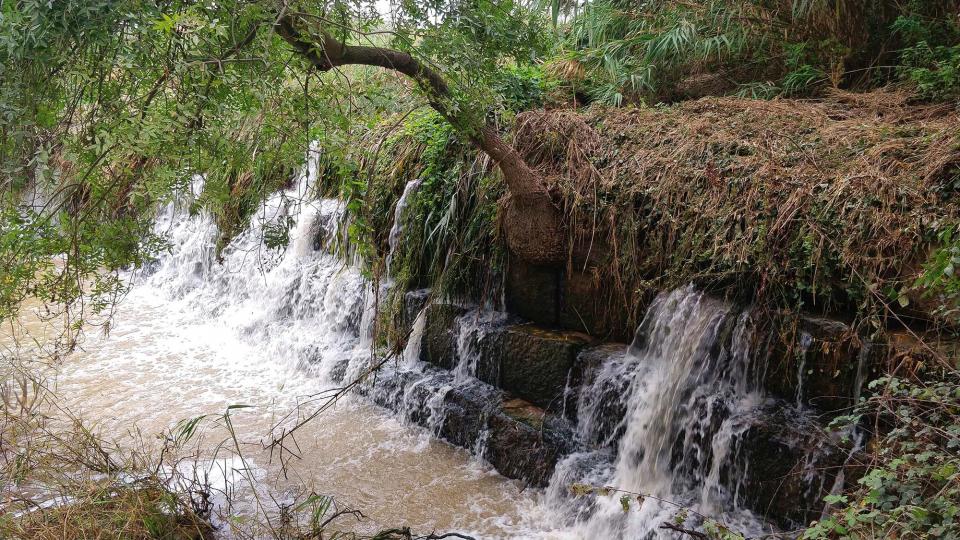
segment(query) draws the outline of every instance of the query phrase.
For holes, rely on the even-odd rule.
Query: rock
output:
[[[469,450],[475,450],[483,432],[487,427],[490,418],[499,412],[499,405],[504,399],[503,392],[489,385],[483,383],[465,384],[451,389],[444,398],[444,419],[439,435],[449,442]]]
[[[498,471],[508,477],[521,479],[537,487],[543,487],[547,485],[559,460],[572,450],[571,442],[573,436],[564,422],[558,421],[544,411],[520,400],[513,399],[504,403],[500,412],[491,416],[488,425],[488,433],[483,455]]]
[[[570,371],[581,348],[590,342],[590,337],[580,333],[549,330],[529,324],[511,325],[514,320],[504,316],[486,316],[489,312],[469,311],[465,308],[448,304],[433,304],[426,308],[426,320],[420,356],[423,361],[448,370],[455,370],[459,362],[468,362],[471,368],[466,372],[482,381],[504,389],[539,406],[559,412],[563,407],[563,396]]]
[[[567,393],[565,408],[568,419],[575,422],[585,422],[589,420],[576,417],[581,398],[597,404],[598,410],[591,410],[591,427],[577,430],[587,439],[582,442],[592,446],[615,446],[624,429],[623,418],[627,411],[624,396],[629,395],[630,377],[615,376],[623,371],[619,368],[630,349],[628,345],[621,343],[605,343],[581,350],[571,373],[570,381],[571,391]]]
[[[404,294],[404,305],[399,326],[400,332],[405,335],[410,331],[417,317],[426,305],[430,297],[431,289],[418,289],[420,290],[409,291]]]
[[[505,398],[503,391],[476,380],[455,382],[452,374],[443,370],[428,367],[424,372],[410,371],[384,371],[373,388],[364,386],[361,391],[376,403],[400,413],[409,421],[433,430],[436,435],[453,444],[475,452],[485,458],[504,476],[522,480],[539,488],[547,484],[559,459],[572,450],[572,435],[568,423],[522,400]]]
[[[580,272],[576,270],[569,272],[564,272],[560,289],[560,309],[558,315],[558,323],[561,327],[590,334],[600,337],[610,334],[612,330],[607,323],[608,316],[604,311],[604,306],[610,305],[602,301],[603,297],[599,281],[599,273],[595,271]]]
[[[875,373],[883,348],[866,342],[846,323],[835,320],[804,315],[797,317],[784,317],[774,324],[776,334],[768,346],[757,344],[754,351],[769,351],[769,356],[758,357],[757,362],[765,388],[777,396],[827,412],[840,412],[854,405],[854,398]]]
[[[450,370],[456,363],[457,318],[468,312],[467,308],[450,304],[434,303],[427,307],[425,324],[420,355],[422,361]]]
[[[560,271],[553,267],[530,265],[512,257],[506,276],[506,307],[509,312],[542,325],[553,326],[557,324],[559,308],[559,289]]]
[[[838,474],[843,470],[845,475],[839,479],[845,485],[852,485],[863,473],[862,467],[843,467],[847,463],[856,463],[857,459],[850,459],[850,445],[841,445],[838,437],[827,434],[811,416],[798,414],[795,409],[781,403],[765,410],[737,439],[737,453],[731,470],[724,471],[728,481],[743,481],[737,491],[747,506],[787,530],[805,525],[819,517],[824,506],[823,497],[829,494],[838,480]]]
[[[519,325],[506,328],[498,334],[500,361],[498,386],[538,406],[554,411],[562,410],[564,390],[567,385],[568,377],[580,350],[590,343],[590,337],[580,333],[553,331],[530,325]]]

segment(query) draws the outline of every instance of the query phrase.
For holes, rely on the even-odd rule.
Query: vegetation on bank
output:
[[[510,259],[502,238],[503,179],[492,160],[472,143],[478,125],[494,126],[551,185],[567,223],[568,267],[594,267],[611,309],[630,313],[649,290],[691,281],[741,299],[768,302],[772,307],[853,314],[867,335],[895,326],[952,334],[960,325],[960,236],[956,195],[960,186],[960,23],[956,1],[707,0],[641,3],[612,0],[545,5],[510,2],[405,2],[388,22],[371,5],[334,2],[143,2],[128,0],[54,3],[28,0],[0,3],[0,320],[11,320],[28,296],[74,312],[77,330],[87,313],[108,310],[122,293],[121,269],[141,266],[166,247],[151,228],[153,210],[186,189],[193,174],[207,177],[196,211],[211,212],[221,229],[221,248],[242,228],[265,196],[290,182],[311,139],[322,147],[322,172],[316,195],[338,195],[347,202],[349,225],[344,251],[359,255],[371,277],[384,278],[396,203],[408,183],[421,182],[402,218],[405,240],[392,255],[389,270],[395,284],[384,315],[400,312],[403,290],[431,286],[438,294],[494,301]],[[831,498],[836,512],[804,533],[808,537],[958,536],[957,392],[956,357],[928,351],[921,361],[897,361],[849,421],[873,425],[873,467],[854,492]],[[437,97],[388,72],[357,66],[321,73],[270,28],[280,6],[316,22],[312,37],[332,34],[342,44],[388,47],[417,58],[452,82],[445,115],[425,106]],[[154,486],[131,490],[100,486],[72,509],[93,510],[90,523],[126,527],[119,513],[148,532],[153,519],[194,528],[197,515]],[[57,508],[0,524],[22,533],[79,516]],[[268,247],[281,248],[286,231],[273,231]]]

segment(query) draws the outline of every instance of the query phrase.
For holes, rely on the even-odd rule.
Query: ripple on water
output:
[[[90,337],[83,350],[68,357],[57,384],[69,405],[108,432],[122,438],[135,425],[143,434],[160,433],[184,418],[221,413],[230,405],[242,403],[255,406],[231,413],[243,443],[248,466],[255,465],[257,488],[281,495],[301,487],[336,496],[342,504],[361,509],[373,522],[365,527],[408,525],[420,531],[443,530],[469,531],[484,538],[537,538],[550,528],[536,522],[543,512],[537,502],[537,493],[503,477],[465,451],[435,440],[424,430],[404,425],[397,418],[357,398],[348,397],[301,430],[296,437],[301,458],[290,462],[291,478],[285,479],[276,460],[259,448],[275,423],[305,399],[323,388],[319,381],[287,367],[287,363],[264,357],[261,350],[215,319],[203,321],[179,304],[136,288],[120,307],[109,337]],[[235,485],[236,463],[220,459],[201,464],[217,480]],[[253,498],[249,490],[233,488],[237,496]],[[243,500],[234,508],[244,509]]]

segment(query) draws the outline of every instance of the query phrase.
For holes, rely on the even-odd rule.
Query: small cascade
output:
[[[457,320],[457,335],[456,339],[455,362],[452,371],[456,380],[461,383],[469,380],[478,378],[478,363],[483,353],[481,349],[484,339],[490,330],[496,327],[507,319],[506,313],[481,309],[472,309]],[[489,378],[493,378],[493,374],[484,374]]]
[[[252,216],[247,228],[223,249],[218,260],[215,248],[219,232],[213,218],[205,212],[190,213],[190,204],[203,189],[203,176],[194,177],[189,194],[159,210],[154,232],[168,238],[170,251],[156,263],[147,277],[148,284],[172,300],[191,306],[204,306],[196,315],[203,319],[214,318],[237,333],[245,341],[255,342],[266,357],[290,369],[306,366],[326,378],[344,357],[355,356],[369,288],[358,271],[344,264],[338,257],[317,248],[316,239],[321,234],[334,235],[344,212],[343,204],[336,199],[315,200],[311,194],[317,172],[318,148],[311,146],[304,166],[288,188],[269,196]],[[263,241],[268,235],[286,237],[286,246],[270,248]]]
[[[476,376],[477,364],[484,338],[487,332],[506,319],[506,314],[476,309],[468,310],[456,320],[455,360],[450,370],[440,369],[421,360],[421,351],[428,308],[423,308],[415,318],[408,341],[399,361],[389,363],[381,368],[377,375],[376,383],[362,390],[377,403],[395,411],[408,421],[421,425],[436,435],[442,435],[444,429],[452,429],[446,424],[451,409],[459,406],[455,403],[465,397],[496,395],[498,391],[479,381]],[[483,432],[471,437],[470,449],[482,450],[485,444]],[[492,404],[499,402],[498,398],[492,400]],[[483,398],[476,401],[484,402]]]
[[[804,383],[807,377],[807,354],[813,342],[813,336],[808,332],[802,330],[799,340],[799,352],[798,350],[799,359],[797,367],[797,386],[795,394],[795,401],[798,407],[803,403],[804,391]]]
[[[387,274],[390,274],[392,260],[400,242],[404,226],[404,213],[410,202],[411,197],[416,193],[422,183],[422,179],[415,179],[407,182],[401,195],[396,204],[393,223],[388,236],[388,243],[389,251],[386,260],[386,266]]]
[[[850,449],[845,457],[831,486],[829,493],[833,495],[840,495],[844,489],[847,480],[845,471],[852,465],[857,457],[864,449],[867,437],[866,431],[858,424],[853,424],[841,433],[840,437],[848,439],[850,444]],[[859,404],[867,378],[869,362],[874,351],[874,344],[867,342],[859,351],[857,359],[857,367],[853,391],[853,405]],[[825,504],[821,514],[821,519],[827,517],[833,509],[832,504]]]
[[[747,498],[758,475],[753,452],[756,437],[785,448],[812,447],[802,465],[803,486],[815,499],[827,485],[842,486],[843,480],[818,474],[824,463],[824,441],[805,438],[803,427],[814,422],[801,403],[802,381],[796,403],[771,398],[762,388],[751,362],[757,330],[751,316],[690,286],[660,295],[651,305],[629,348],[620,346],[575,374],[571,367],[560,408],[550,409],[544,402],[496,388],[507,376],[496,351],[509,339],[522,339],[506,313],[448,303],[451,324],[440,328],[428,326],[428,305],[415,317],[405,349],[370,375],[371,366],[382,364],[373,337],[379,300],[390,285],[389,266],[403,239],[403,214],[419,187],[419,180],[409,182],[395,208],[387,261],[388,277],[378,290],[355,266],[323,249],[325,239],[337,237],[345,214],[340,200],[314,200],[310,195],[317,170],[317,149],[311,148],[306,164],[288,188],[266,198],[244,231],[218,254],[214,251],[219,234],[211,215],[190,211],[191,202],[203,188],[203,177],[194,177],[191,193],[159,211],[155,230],[170,240],[171,248],[145,279],[171,301],[194,307],[197,318],[214,320],[257,348],[267,361],[286,369],[312,372],[324,390],[363,380],[356,392],[405,419],[492,462],[507,475],[536,471],[538,485],[548,485],[543,496],[546,507],[573,538],[651,538],[666,534],[658,528],[684,507],[753,536],[775,529],[748,509]],[[569,492],[573,483],[611,487],[648,496],[625,513],[617,497],[575,498]],[[441,355],[445,365],[424,362],[438,342],[449,338]],[[285,247],[265,246],[263,236],[287,235]],[[523,455],[506,455],[521,444],[532,450]],[[866,378],[866,356],[858,372],[859,385]],[[545,439],[550,438],[551,462],[544,457]],[[797,426],[794,431],[776,430],[784,425]]]
[[[737,483],[729,480],[739,477],[734,458],[739,439],[766,400],[762,393],[750,384],[748,343],[752,329],[748,315],[735,315],[728,306],[689,287],[659,296],[647,313],[628,352],[605,363],[579,390],[577,414],[577,436],[591,450],[571,455],[559,465],[547,495],[563,511],[578,517],[574,527],[582,537],[609,538],[641,538],[659,535],[658,525],[670,519],[683,506],[752,534],[770,529],[740,504]],[[624,512],[618,499],[598,498],[589,509],[563,492],[563,486],[576,482],[607,486],[648,496],[636,511]]]

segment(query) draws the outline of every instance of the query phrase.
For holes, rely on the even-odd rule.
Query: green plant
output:
[[[960,538],[960,402],[960,375],[952,369],[932,366],[924,377],[885,376],[869,384],[874,395],[860,404],[854,415],[837,419],[840,425],[854,425],[868,418],[875,418],[873,424],[882,430],[875,448],[876,461],[858,483],[860,487],[852,493],[827,496],[826,502],[836,506],[831,515],[813,524],[803,535],[805,539],[828,538],[854,539],[859,538]]]
[[[938,315],[954,323],[960,319],[960,265],[960,239],[957,235],[957,226],[946,226],[937,235],[938,247],[934,250],[924,266],[923,271],[912,286],[922,291],[923,297],[936,299]]]
[[[510,66],[502,71],[495,82],[494,87],[502,102],[505,109],[512,112],[519,112],[540,107],[544,104],[545,95],[548,91],[547,82],[541,69],[537,66]]]
[[[685,98],[734,93],[756,97],[811,95],[828,86],[855,89],[867,89],[885,85],[898,79],[913,81],[925,99],[952,99],[955,95],[957,27],[956,5],[948,0],[882,1],[878,2],[810,0],[699,0],[691,2],[627,2],[620,0],[600,0],[586,4],[572,19],[560,59],[577,62],[583,69],[580,81],[584,92],[605,105],[681,100]]]
[[[948,100],[960,97],[960,45],[931,47],[926,41],[922,41],[904,50],[901,56],[901,64],[898,68],[898,73],[902,79],[910,82],[915,86],[920,97],[932,100]]]
[[[826,74],[837,70],[858,38],[855,34],[861,14],[856,8],[832,7],[826,2],[719,0],[677,3],[648,2],[637,4],[615,0],[601,0],[590,4],[572,21],[568,45],[575,59],[586,66],[588,92],[597,100],[609,105],[658,100],[674,100],[706,93],[734,93],[739,85],[748,85],[747,93],[763,84],[767,85],[757,96],[769,96],[774,88],[771,82],[785,77],[781,90],[785,94],[804,92],[815,84],[830,80]]]

